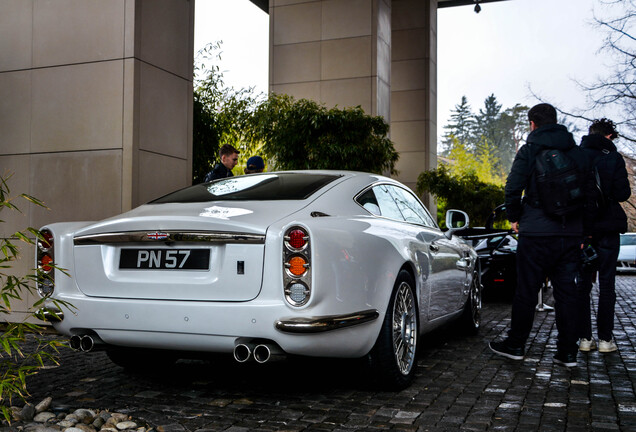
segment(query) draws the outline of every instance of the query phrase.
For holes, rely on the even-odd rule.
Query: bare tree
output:
[[[630,142],[633,150],[636,140],[636,0],[598,0],[603,7],[603,12],[594,14],[594,19],[598,27],[604,32],[605,36],[601,51],[608,53],[613,60],[609,73],[592,84],[581,84],[590,97],[591,105],[586,112],[594,111],[604,107],[611,106],[619,111],[621,118],[613,119],[620,127],[621,137]]]

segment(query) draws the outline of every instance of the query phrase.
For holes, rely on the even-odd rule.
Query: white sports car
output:
[[[450,209],[445,218],[450,229],[443,232],[417,197],[401,183],[379,175],[334,171],[269,172],[229,178],[184,188],[118,216],[98,222],[56,223],[42,227],[35,260],[46,275],[38,284],[40,295],[48,298],[44,313],[59,332],[70,337],[70,346],[79,351],[106,349],[111,360],[127,368],[144,368],[200,352],[233,353],[235,360],[265,362],[274,354],[348,358],[366,357],[383,386],[396,389],[406,387],[414,376],[418,335],[461,316],[467,329],[475,332],[480,326],[481,292],[477,255],[474,250],[452,232],[469,224],[466,213]],[[68,301],[74,308],[56,308],[52,300]],[[141,353],[152,353],[152,361]]]

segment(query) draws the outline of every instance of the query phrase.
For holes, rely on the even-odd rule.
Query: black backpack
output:
[[[539,205],[547,215],[561,218],[581,211],[585,203],[584,182],[583,175],[576,163],[566,152],[556,149],[545,149],[538,152],[536,159],[536,181]],[[576,147],[570,150],[578,151]]]
[[[602,149],[601,154],[593,159],[592,164],[592,169],[595,181],[595,202],[596,206],[599,210],[603,210],[607,207],[609,203],[603,191],[601,180],[598,171],[598,163],[601,159],[605,159],[610,153],[610,151],[606,149]]]

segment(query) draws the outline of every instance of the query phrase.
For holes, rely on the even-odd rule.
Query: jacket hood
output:
[[[581,148],[588,149],[600,150],[617,151],[616,147],[612,141],[601,135],[594,134],[592,135],[588,135],[583,137],[581,143]]]
[[[535,144],[542,147],[551,148],[562,150],[566,150],[576,146],[576,144],[572,135],[565,126],[556,124],[542,126],[536,129],[529,134],[527,138],[527,143]]]

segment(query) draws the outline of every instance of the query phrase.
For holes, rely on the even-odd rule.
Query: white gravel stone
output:
[[[122,430],[133,429],[137,427],[137,425],[135,422],[129,421],[125,421],[121,422],[118,422],[116,426],[118,430]]]
[[[35,406],[35,412],[37,413],[41,413],[46,411],[50,408],[52,401],[52,397],[47,397]]]
[[[73,412],[73,414],[78,418],[80,422],[87,423],[85,422],[91,423],[96,415],[94,411],[86,409],[78,409]]]
[[[49,420],[56,418],[56,414],[49,412],[42,412],[38,414],[32,419],[36,422],[40,423],[44,423],[48,421]]]
[[[112,412],[111,417],[119,421],[123,421],[128,420],[128,416],[126,414],[118,413],[113,413]]]

